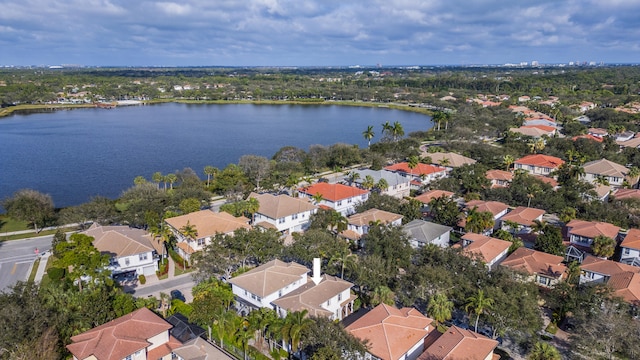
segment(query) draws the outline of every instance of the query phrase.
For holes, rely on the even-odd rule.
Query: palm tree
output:
[[[548,229],[550,225],[545,221],[544,220],[540,220],[534,219],[531,227],[532,231],[537,234],[544,234]]]
[[[350,187],[356,180],[360,179],[360,175],[358,172],[354,171],[350,171],[346,173],[348,182]]]
[[[362,183],[362,187],[365,189],[370,190],[374,187],[375,183],[375,182],[372,176],[370,175],[366,175],[364,180]]]
[[[147,183],[147,180],[142,176],[138,176],[134,178],[134,185],[138,186],[143,184]]]
[[[535,198],[535,195],[540,192],[540,189],[538,185],[532,184],[527,190],[527,194],[528,202],[527,207],[530,207],[530,204],[532,199]]]
[[[417,167],[420,162],[419,158],[416,156],[410,156],[407,160],[407,165],[410,170],[410,179],[413,180],[413,170]]]
[[[383,178],[382,178],[375,184],[374,188],[378,189],[381,192],[385,191],[388,189],[389,185],[387,181]]]
[[[364,138],[368,141],[368,147],[370,147],[371,138],[372,139],[373,139],[375,135],[373,128],[373,126],[369,125],[366,130],[362,133]]]
[[[156,172],[152,174],[152,180],[155,184],[156,183],[158,189],[160,189],[160,183],[163,181],[164,177],[161,173],[162,172]]]
[[[507,220],[502,223],[507,227],[508,227],[511,233],[514,234],[518,232],[521,226],[520,224],[514,221],[510,220]]]
[[[395,305],[395,295],[389,287],[381,285],[374,289],[371,301],[371,306],[376,306],[382,303],[389,305]]]
[[[612,239],[603,235],[597,235],[594,239],[591,245],[591,248],[595,256],[601,257],[608,258],[614,255],[615,252],[616,242]]]
[[[442,158],[438,163],[439,165],[443,167],[447,167],[450,163],[450,160],[447,158]]]
[[[568,262],[567,271],[567,283],[577,285],[579,281],[581,272],[580,266],[579,262],[574,260],[569,263]]]
[[[506,171],[510,171],[511,164],[512,165],[515,161],[515,160],[513,156],[509,154],[503,156],[503,163],[506,167]]]
[[[635,188],[638,183],[638,178],[640,175],[640,168],[634,166],[630,168],[628,174],[626,175],[630,178],[631,182],[631,188]]]
[[[211,178],[216,175],[219,171],[219,169],[215,167],[208,165],[204,167],[204,172],[207,176],[207,187],[209,187]]]
[[[446,127],[448,127],[448,122],[450,115],[447,113],[443,111],[435,111],[433,114],[433,120],[437,122],[437,131],[440,131],[441,125],[441,123],[444,119],[446,122]]]
[[[248,360],[248,348],[249,340],[254,337],[254,330],[249,327],[245,327],[238,329],[238,330],[235,335],[236,340],[242,347],[244,358],[244,360]]]
[[[448,320],[452,318],[452,311],[455,305],[442,293],[438,293],[430,299],[428,304],[427,311],[436,321],[436,327],[441,323]]]
[[[599,175],[594,179],[594,183],[598,185],[607,186],[611,185],[610,184],[607,176]]]
[[[532,349],[529,355],[528,360],[561,360],[562,358],[558,350],[552,345],[546,342],[537,342]]]
[[[198,236],[198,232],[194,224],[192,226],[188,220],[186,224],[181,228],[180,227],[180,231],[184,237],[191,239],[195,242]],[[184,260],[183,265],[186,269],[186,259],[182,259]]]
[[[170,173],[171,174],[167,174],[165,178],[167,182],[171,183],[170,184],[170,189],[173,189],[173,185],[178,179],[176,174]]]
[[[347,245],[340,249],[329,259],[328,263],[331,264],[338,262],[340,263],[340,278],[344,280],[344,276],[345,268],[349,265],[353,267],[356,263],[357,256],[351,252],[346,242],[345,245]]]
[[[388,121],[383,124],[382,125],[382,133],[390,135],[392,132],[393,127]]]
[[[306,317],[309,310],[305,310],[288,313],[285,319],[285,323],[281,330],[283,335],[283,339],[289,343],[291,349],[291,353],[295,353],[298,349],[300,344],[302,334],[306,329],[310,327],[313,322],[314,321]]]
[[[316,205],[320,203],[323,199],[323,195],[319,192],[311,196],[312,199]]]
[[[400,122],[396,121],[392,126],[391,131],[394,141],[396,141],[403,136],[404,136],[405,133],[403,127]]]
[[[167,312],[171,305],[171,296],[163,292],[160,292],[160,309],[164,318],[168,317],[167,316]]]
[[[484,290],[479,289],[477,294],[466,299],[467,305],[466,303],[465,309],[467,312],[476,314],[475,331],[479,330],[478,329],[478,324],[480,315],[486,310],[490,310],[494,303],[493,299],[485,297]]]
[[[331,227],[331,230],[335,231],[336,235],[347,229],[348,225],[348,221],[346,217],[343,216],[343,215],[336,211],[332,211],[330,216],[329,223]]]
[[[481,212],[477,211],[477,207],[473,207],[475,208],[469,209],[466,219],[465,230],[468,231],[479,234],[493,227],[495,223],[492,213],[488,212]]]

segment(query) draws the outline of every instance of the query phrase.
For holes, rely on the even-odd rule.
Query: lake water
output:
[[[368,125],[373,125],[376,135],[374,142],[381,137],[381,123],[399,121],[407,133],[429,129],[432,125],[430,117],[420,114],[382,108],[316,105],[248,105],[244,104],[202,105],[168,103],[159,105],[121,107],[113,110],[97,109],[78,109],[16,116],[0,119],[0,200],[10,196],[18,189],[31,188],[51,195],[57,208],[88,202],[92,196],[99,195],[115,198],[132,185],[135,177],[141,175],[148,179],[156,170],[166,174],[189,166],[204,178],[203,169],[207,164],[223,169],[228,163],[236,163],[242,155],[249,154],[271,157],[283,146],[293,145],[306,150],[313,144],[329,145],[341,142],[368,146],[362,134]]]

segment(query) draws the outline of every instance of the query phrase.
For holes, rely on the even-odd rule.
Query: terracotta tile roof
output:
[[[606,276],[611,276],[625,272],[640,273],[640,267],[637,267],[610,260],[600,258],[595,256],[587,255],[581,264],[580,267],[583,271],[587,271],[600,274]]]
[[[433,164],[439,164],[446,159],[449,163],[445,166],[452,167],[459,167],[464,165],[468,165],[475,164],[476,160],[464,156],[456,153],[450,152],[440,152],[432,153],[424,152],[420,155],[422,156],[431,158]]]
[[[544,183],[548,184],[554,188],[558,187],[559,185],[559,183],[554,179],[550,177],[539,175],[533,175],[535,178],[543,182]]]
[[[251,193],[248,197],[257,199],[260,205],[258,212],[272,219],[279,219],[288,216],[314,210],[318,207],[311,203],[309,199],[301,198],[296,198],[286,195],[261,194]]]
[[[404,216],[397,214],[373,208],[363,212],[352,215],[348,217],[348,223],[354,225],[358,226],[362,226],[369,225],[370,222],[380,221],[381,224],[389,224],[395,221],[402,219]]]
[[[521,225],[526,226],[530,226],[533,224],[533,220],[537,219],[546,213],[545,211],[540,209],[524,207],[518,207],[513,210],[500,218],[500,220],[505,221],[512,221]]]
[[[187,360],[235,360],[235,357],[222,350],[216,345],[208,342],[202,338],[198,337],[187,342],[182,346],[172,351],[181,358]],[[156,357],[147,356],[148,360],[157,359]]]
[[[629,170],[628,168],[622,165],[613,162],[606,159],[601,159],[586,163],[582,166],[586,174],[592,174],[605,176],[612,177],[617,177],[624,178],[628,174]]]
[[[170,336],[168,342],[161,345],[147,352],[147,359],[160,359],[172,353],[174,349],[180,348],[183,344],[173,336]]]
[[[434,329],[429,325],[434,321],[413,308],[404,308],[400,309],[384,304],[380,304],[351,324],[345,329],[356,337],[362,340],[368,340],[369,352],[378,358],[385,360],[393,360],[400,359],[405,354],[414,346],[422,341]]]
[[[323,316],[330,317],[334,314],[321,306],[321,305],[342,292],[351,288],[354,284],[337,277],[324,274],[321,280],[317,285],[309,278],[306,284],[272,302],[274,305],[291,312],[308,310],[308,316]],[[342,305],[355,299],[355,295],[347,299],[342,299]]]
[[[150,240],[150,236],[146,231],[139,229],[131,228],[127,226],[102,226],[94,222],[91,227],[82,233],[94,238],[93,245],[102,253],[114,254],[118,257],[128,256],[148,252],[155,250]]]
[[[224,234],[229,234],[240,228],[250,229],[252,227],[248,224],[249,219],[242,217],[237,218],[225,212],[215,212],[208,210],[203,210],[195,212],[171,218],[165,219],[165,222],[178,231],[188,223],[196,228],[198,234],[198,238],[204,238],[213,236],[219,233]]]
[[[512,181],[513,179],[513,175],[510,171],[497,170],[493,169],[495,170],[488,170],[485,175],[487,179],[492,180]]]
[[[341,231],[339,235],[347,239],[354,240],[358,240],[363,236],[358,233],[352,230],[346,229],[348,230]]]
[[[232,278],[228,282],[247,290],[256,295],[263,297],[272,294],[281,289],[302,279],[304,275],[308,273],[309,269],[302,265],[292,262],[287,263],[276,259],[259,266],[249,271]]]
[[[617,200],[632,199],[640,199],[640,189],[629,189],[621,188],[616,191],[613,195]]]
[[[589,134],[593,135],[600,136],[600,137],[608,135],[608,131],[606,129],[598,128],[589,128],[588,131]]]
[[[71,337],[72,344],[67,345],[67,349],[78,359],[86,359],[94,355],[97,360],[120,360],[152,344],[147,340],[159,334],[169,331],[171,325],[147,308],[142,308],[78,335]]]
[[[567,267],[562,264],[563,257],[529,249],[524,247],[521,247],[517,249],[502,262],[501,265],[517,271],[523,271],[531,275],[538,274],[553,278],[559,279],[565,277]]]
[[[636,229],[634,228],[629,230],[627,234],[624,238],[622,242],[620,244],[621,247],[624,247],[633,249],[640,250],[640,229]]]
[[[614,291],[614,295],[620,297],[627,302],[636,305],[640,304],[640,274],[629,271],[617,274],[611,276],[607,283]]]
[[[568,234],[573,234],[581,236],[588,238],[594,238],[601,235],[611,238],[615,240],[617,238],[620,228],[612,224],[604,222],[595,222],[575,219],[566,224]]]
[[[636,137],[626,141],[616,141],[617,144],[622,147],[629,147],[636,148],[640,147],[640,137]]]
[[[402,162],[389,166],[385,167],[385,170],[402,172],[407,174],[411,174],[415,176],[428,175],[436,173],[444,172],[447,170],[443,167],[437,166],[420,163],[419,162],[414,169],[410,169],[407,162]]]
[[[434,332],[427,337],[427,340],[430,344],[422,354],[418,358],[418,360],[484,360],[489,356],[498,345],[498,341],[492,339],[472,331],[463,329],[456,326],[451,326],[445,333],[441,334]],[[431,337],[436,338],[435,340],[428,339]]]
[[[489,263],[497,258],[501,254],[508,250],[511,245],[511,242],[479,234],[471,233],[467,233],[460,239],[470,241],[472,242],[464,248],[463,253],[477,254],[483,259],[485,263]]]
[[[465,206],[466,209],[471,209],[476,208],[476,211],[481,212],[490,212],[494,217],[501,213],[509,208],[508,205],[501,202],[495,201],[472,200],[467,202]]]
[[[530,136],[535,138],[539,138],[546,134],[548,136],[553,134],[556,130],[556,128],[550,126],[544,125],[525,125],[518,128],[510,128],[508,131],[521,134],[526,136]]]
[[[332,184],[321,182],[299,189],[299,192],[312,196],[319,193],[323,195],[323,199],[334,202],[363,195],[369,193],[369,191],[341,184]]]
[[[534,154],[532,155],[528,155],[515,161],[516,164],[529,165],[540,167],[555,169],[564,163],[562,159],[555,157],[546,155],[538,154]]]
[[[572,140],[575,141],[580,138],[583,138],[595,141],[600,143],[604,141],[603,140],[601,137],[594,136],[590,134],[584,134],[586,135],[581,135],[572,137]]]
[[[441,190],[430,190],[420,195],[415,197],[415,199],[423,203],[424,204],[428,204],[432,199],[441,197],[442,196],[449,197],[449,198],[454,196],[454,193],[452,192]]]
[[[188,243],[183,241],[176,244],[177,247],[181,249],[184,253],[189,254],[193,254],[195,251]]]

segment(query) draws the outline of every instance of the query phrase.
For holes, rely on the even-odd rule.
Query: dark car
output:
[[[180,300],[184,302],[186,302],[186,300],[184,296],[181,291],[177,290],[172,290],[170,293],[172,299],[175,299]]]

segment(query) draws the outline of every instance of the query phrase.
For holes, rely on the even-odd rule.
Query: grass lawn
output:
[[[29,276],[29,282],[33,282],[35,280],[35,276],[37,272],[41,260],[42,259],[38,257],[34,262],[32,267],[31,272]]]
[[[4,241],[13,240],[17,240],[21,239],[37,237],[55,234],[57,230],[48,230],[46,231],[42,231],[39,233],[32,232],[24,234],[12,235],[7,236],[3,235],[0,231],[0,242]],[[79,229],[76,227],[71,227],[69,228],[61,228],[66,232],[75,231]]]
[[[27,222],[16,220],[5,215],[0,215],[0,233],[7,232],[19,231],[24,230],[28,230],[32,229]]]

